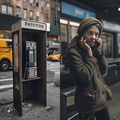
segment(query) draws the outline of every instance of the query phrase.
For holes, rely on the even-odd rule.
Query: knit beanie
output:
[[[101,35],[102,28],[102,24],[98,19],[91,17],[89,17],[81,21],[77,32],[78,34],[79,35],[85,31],[87,27],[88,28],[90,25],[99,24],[99,30],[101,31],[99,31]]]

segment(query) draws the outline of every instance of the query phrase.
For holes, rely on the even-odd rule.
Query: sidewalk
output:
[[[51,83],[47,83],[47,104],[46,108],[45,106],[34,106],[34,104],[29,104],[30,109],[29,110],[25,110],[23,113],[23,116],[20,116],[18,112],[16,111],[11,115],[9,115],[7,114],[5,109],[9,106],[12,106],[12,103],[7,104],[3,105],[0,105],[0,120],[59,120],[60,118],[60,91],[59,87],[56,87],[53,82]],[[8,95],[11,94],[11,91],[10,90],[8,91],[7,92]],[[1,91],[0,95],[0,97],[2,93]]]
[[[112,120],[120,120],[120,82],[118,82],[110,86],[110,88],[113,94],[113,99],[109,101],[108,102],[108,108],[110,113],[111,119]]]
[[[23,115],[24,116],[20,116],[18,112],[16,110],[12,115],[8,115],[5,111],[5,108],[6,110],[7,106],[11,106],[12,104],[13,103],[2,105],[0,105],[0,120],[60,120],[60,91],[59,87],[56,87],[52,81],[51,83],[47,83],[47,105],[46,107],[38,106],[35,107],[34,104],[32,105],[29,104],[29,107],[32,108],[28,110],[24,110]],[[108,108],[110,113],[111,119],[112,120],[120,120],[120,101],[119,103],[120,97],[120,82],[118,82],[110,86],[110,88],[112,91],[113,95],[113,99],[109,101],[108,102]],[[7,94],[4,96],[8,96],[12,95],[11,90],[9,90],[9,91],[5,93]],[[3,94],[1,91],[0,93],[0,97],[2,93]]]

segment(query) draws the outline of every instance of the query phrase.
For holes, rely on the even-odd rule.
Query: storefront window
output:
[[[61,42],[67,42],[68,40],[68,35],[67,37],[68,33],[67,26],[66,24],[61,24],[60,28],[61,26]]]
[[[113,35],[109,33],[103,32],[102,31],[101,38],[103,41],[103,52],[106,58],[112,58],[113,56]]]
[[[117,34],[117,49],[118,53],[117,53],[119,57],[120,55],[120,34]]]
[[[68,44],[68,24],[63,24],[61,22],[60,26],[61,30],[61,61],[62,65],[64,62],[66,51]],[[65,22],[67,23],[67,21]],[[64,21],[64,20],[63,19],[63,21]]]
[[[74,26],[71,26],[71,30],[70,33],[71,31],[70,38],[73,39],[77,34],[78,27]]]

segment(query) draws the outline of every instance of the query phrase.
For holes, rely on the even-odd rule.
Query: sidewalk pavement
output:
[[[120,120],[120,81],[110,86],[110,88],[113,94],[113,99],[109,101],[108,102],[108,108],[110,113],[111,119],[112,120]]]
[[[16,110],[12,115],[8,115],[6,112],[6,109],[7,107],[12,105],[12,103],[7,104],[3,105],[0,105],[0,120],[60,120],[60,91],[59,87],[56,87],[52,81],[51,83],[47,83],[47,105],[46,107],[40,106],[36,106],[35,108],[34,104],[28,104],[28,108],[31,108],[27,110],[24,109],[23,116],[20,116],[18,112]],[[110,88],[113,94],[113,99],[109,101],[108,102],[108,108],[110,113],[111,119],[112,120],[120,120],[120,81],[110,86]],[[5,96],[10,96],[12,95],[12,91],[10,90],[8,90]],[[3,92],[0,92],[0,96],[2,96]]]
[[[51,83],[47,83],[47,104],[46,108],[45,106],[34,106],[34,104],[30,104],[29,102],[27,108],[29,109],[24,109],[23,116],[20,116],[18,112],[17,113],[16,109],[14,113],[10,115],[7,113],[6,112],[6,107],[7,109],[10,105],[11,107],[13,103],[6,104],[4,105],[0,105],[0,120],[59,120],[60,118],[60,91],[59,87],[56,87],[52,81]],[[10,96],[11,94],[11,90],[9,90],[6,92],[6,96]],[[1,97],[2,93],[2,91],[0,94]]]

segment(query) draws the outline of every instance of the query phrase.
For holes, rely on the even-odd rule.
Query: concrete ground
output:
[[[110,86],[110,88],[113,94],[113,99],[109,101],[108,102],[108,108],[110,113],[111,119],[112,120],[120,120],[120,82],[118,82]]]
[[[26,109],[23,109],[23,116],[20,116],[18,112],[16,110],[11,114],[6,113],[8,112],[10,112],[6,109],[11,106],[12,106],[12,103],[1,105],[0,106],[0,120],[59,120],[60,116],[60,94],[59,87],[57,87],[53,84],[55,83],[47,83],[47,106],[35,106],[33,102],[33,104],[30,103],[26,104],[28,106],[24,108]],[[8,90],[6,94],[11,94],[11,90]],[[1,91],[0,95],[0,97],[2,93]],[[5,111],[7,110],[7,112]]]
[[[20,116],[17,111],[10,115],[6,113],[6,109],[7,107],[12,105],[12,103],[7,104],[3,105],[0,105],[0,120],[60,120],[60,91],[59,87],[56,87],[53,82],[51,83],[47,83],[47,105],[46,107],[42,106],[36,106],[35,108],[34,104],[28,104],[27,108],[30,108],[28,109],[24,109],[23,116]],[[110,113],[111,119],[112,120],[120,120],[120,82],[118,82],[110,86],[110,88],[112,91],[113,95],[113,99],[109,101],[108,102],[108,108]],[[11,94],[11,93],[10,89],[6,94]],[[2,92],[0,92],[0,97],[2,94]]]

